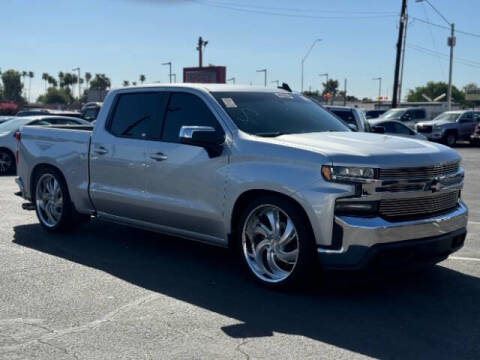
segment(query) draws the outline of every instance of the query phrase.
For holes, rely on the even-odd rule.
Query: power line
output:
[[[429,30],[433,45],[434,49],[438,52],[438,50],[433,34],[432,28],[430,27],[429,26]],[[441,63],[441,60],[439,56],[437,56],[437,58],[439,66],[442,76],[442,78],[445,78],[445,73],[443,67]],[[422,2],[423,8],[425,15],[427,21],[430,22],[426,6],[424,2]]]
[[[448,59],[449,55],[441,53],[437,51],[422,47],[417,45],[411,44],[407,44],[407,48],[408,47],[421,53],[432,56],[437,57],[439,56],[444,58],[444,61]],[[455,58],[456,61],[461,64],[475,68],[479,68],[480,70],[480,62],[478,62],[471,60],[463,58]]]
[[[414,16],[410,17],[415,20],[429,25],[448,30],[450,30],[450,27],[434,23],[431,22],[417,17],[412,17]],[[456,29],[455,28],[455,32],[474,37],[479,38],[480,38],[480,34],[477,34],[469,32]]]
[[[206,0],[202,1],[198,0],[189,0],[201,5],[219,8],[231,10],[248,13],[254,13],[266,15],[295,18],[325,19],[346,19],[350,20],[363,19],[386,18],[398,16],[396,14],[384,15],[371,15],[349,16],[321,16],[302,14],[295,14],[283,12],[277,12],[266,10],[256,9],[247,7],[243,7],[238,5],[222,5],[218,3],[213,3]]]

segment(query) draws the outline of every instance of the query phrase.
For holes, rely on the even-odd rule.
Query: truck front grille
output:
[[[421,133],[431,133],[432,131],[432,126],[430,125],[419,125],[416,130]]]
[[[414,179],[433,178],[456,173],[459,169],[459,162],[451,162],[449,163],[425,167],[400,168],[392,169],[380,169],[379,174],[379,178],[383,180],[410,179]]]
[[[459,191],[454,191],[426,197],[407,199],[395,199],[381,200],[379,204],[379,212],[381,216],[387,219],[396,221],[423,218],[428,217],[432,215],[446,212],[457,207],[459,195]]]

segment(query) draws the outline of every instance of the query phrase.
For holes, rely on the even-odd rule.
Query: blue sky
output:
[[[376,97],[378,92],[378,83],[371,78],[383,77],[383,94],[391,97],[400,0],[338,0],[334,1],[312,0],[289,1],[285,0],[88,0],[77,1],[61,0],[1,0],[0,32],[3,36],[0,59],[0,69],[32,70],[36,75],[32,83],[32,98],[44,90],[40,73],[45,72],[55,75],[60,71],[68,71],[79,66],[83,72],[105,73],[112,79],[113,87],[120,87],[123,80],[138,81],[139,74],[146,74],[147,82],[168,81],[168,67],[162,66],[162,62],[172,61],[174,71],[180,81],[183,67],[197,65],[196,41],[200,35],[209,41],[203,63],[227,66],[227,77],[235,77],[238,83],[263,85],[263,74],[255,73],[257,69],[268,68],[268,81],[277,80],[288,82],[295,90],[300,90],[300,62],[315,38],[323,38],[322,42],[316,45],[305,63],[305,88],[319,89],[323,80],[317,74],[325,73],[341,82],[347,77],[349,93],[361,97]],[[412,88],[429,80],[448,81],[448,63],[447,30],[424,24],[413,17],[444,25],[443,20],[426,4],[409,0],[408,5],[410,18],[405,65],[404,89]],[[456,61],[454,69],[454,84],[461,87],[470,82],[480,83],[480,37],[458,34],[455,56],[468,61],[468,65]],[[480,0],[429,0],[460,30],[479,33]],[[444,54],[439,57],[427,54],[417,46]]]

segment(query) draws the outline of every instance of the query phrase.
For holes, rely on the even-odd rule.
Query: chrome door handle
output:
[[[152,154],[150,157],[150,158],[157,161],[163,161],[168,159],[168,157],[164,154],[160,152],[159,152],[155,154]]]
[[[102,146],[99,147],[94,149],[94,152],[99,155],[103,155],[108,153],[108,150]]]

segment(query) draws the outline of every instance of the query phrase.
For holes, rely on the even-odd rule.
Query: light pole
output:
[[[378,81],[379,81],[379,90],[378,101],[380,101],[381,94],[382,84],[382,77],[376,77],[378,78],[374,78],[371,80]]]
[[[307,57],[308,57],[316,43],[322,41],[322,39],[320,38],[316,38],[318,39],[315,39],[311,46],[305,55],[302,59],[301,64],[301,91],[303,94],[304,84],[304,63]]]
[[[279,80],[274,80],[270,82],[272,83],[276,83],[276,86],[278,89],[279,85]]]
[[[231,81],[232,81],[232,82],[234,85],[236,80],[235,77],[233,77],[226,80],[228,81],[226,82]]]
[[[262,69],[255,71],[258,72],[263,72],[264,74],[264,86],[267,87],[267,69]]]
[[[450,48],[449,76],[448,88],[447,95],[447,106],[448,110],[451,110],[452,94],[452,85],[453,63],[453,49],[456,44],[455,29],[455,24],[450,22],[433,6],[429,0],[416,0],[416,2],[420,2],[425,1],[444,21],[450,26],[451,32],[450,36],[447,40],[447,43]]]
[[[71,70],[73,71],[77,71],[78,73],[78,96],[80,100],[81,94],[81,88],[80,79],[81,75],[80,71],[80,67],[78,67]]]
[[[169,80],[171,84],[172,82],[172,65],[171,60],[170,62],[162,63],[162,65],[168,65],[169,67]]]
[[[325,73],[317,75],[320,77],[325,76],[326,78],[326,87],[328,84],[329,75],[328,73]]]

